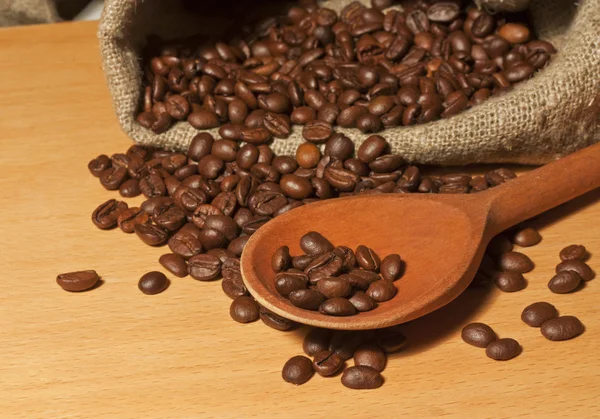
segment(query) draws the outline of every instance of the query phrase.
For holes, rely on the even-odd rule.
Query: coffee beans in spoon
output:
[[[317,310],[323,314],[334,316],[349,316],[374,309],[377,303],[385,302],[393,298],[397,291],[393,281],[401,277],[403,262],[398,254],[387,255],[382,261],[374,250],[363,245],[358,246],[356,251],[344,246],[335,246],[319,232],[311,231],[300,238],[300,247],[306,254],[290,258],[289,246],[282,246],[275,251],[272,258],[272,269],[276,273],[275,286],[278,292],[295,306],[309,310]],[[293,263],[302,257],[309,258],[302,266]],[[382,265],[385,272],[378,274]]]

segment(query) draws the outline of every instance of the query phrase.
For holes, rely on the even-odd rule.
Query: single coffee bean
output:
[[[298,169],[298,165],[297,161],[293,158],[289,156],[277,156],[272,160],[272,165],[279,173],[284,174],[288,174],[292,173]]]
[[[319,233],[314,231],[312,231],[305,234],[300,240],[300,246],[303,251],[308,255],[316,255],[327,252],[331,251],[335,248],[332,243]]]
[[[583,333],[584,331],[584,327],[578,318],[574,316],[561,316],[545,321],[541,326],[541,334],[547,339],[553,341],[562,341],[571,339]]]
[[[57,277],[56,281],[58,285],[66,291],[75,292],[79,292],[88,290],[96,286],[100,279],[95,270],[86,270],[60,274]]]
[[[403,263],[399,255],[397,254],[392,254],[387,256],[381,261],[380,266],[380,272],[383,278],[389,281],[394,281],[402,275]]]
[[[588,281],[594,278],[595,274],[593,270],[584,262],[580,260],[575,259],[573,260],[568,260],[560,263],[556,268],[556,273],[563,271],[573,271],[577,272],[583,281]]]
[[[375,308],[376,304],[365,292],[361,291],[357,291],[349,300],[351,304],[355,307],[358,312],[364,312],[369,311]]]
[[[174,275],[181,278],[188,276],[188,268],[187,263],[184,258],[179,255],[175,254],[163,254],[159,259],[159,263],[166,269]]]
[[[271,266],[273,271],[277,273],[289,269],[291,266],[292,260],[290,255],[288,246],[282,246],[276,250],[272,257],[271,262]]]
[[[309,180],[305,179],[293,174],[287,174],[282,177],[280,181],[280,185],[284,193],[291,198],[298,199],[303,199],[307,198],[312,194],[313,190],[312,184]]]
[[[358,159],[362,162],[368,164],[384,153],[389,147],[387,141],[382,137],[378,135],[372,135],[365,140],[360,146],[358,150],[357,155]]]
[[[318,310],[320,305],[322,304],[325,298],[321,293],[315,290],[311,289],[300,289],[302,290],[293,291],[289,294],[288,298],[293,305],[307,310]]]
[[[313,356],[320,352],[328,350],[332,335],[333,331],[328,329],[314,328],[305,336],[303,343],[303,350],[308,356]]]
[[[123,167],[109,167],[102,172],[99,176],[101,185],[108,190],[117,190],[121,185],[128,177],[128,171]]]
[[[201,158],[209,154],[210,154],[214,141],[214,137],[208,133],[204,132],[196,135],[192,140],[188,149],[187,153],[190,158],[195,161],[200,161]]]
[[[321,153],[319,149],[315,144],[309,143],[302,143],[298,148],[296,152],[296,159],[300,167],[307,169],[316,167],[319,162],[321,158]]]
[[[343,385],[348,388],[355,389],[372,389],[379,388],[383,383],[383,378],[377,370],[370,367],[361,365],[362,366],[355,366],[347,368],[344,372],[341,379]]]
[[[285,297],[289,297],[290,293],[307,288],[308,284],[308,277],[305,273],[301,272],[296,272],[288,271],[278,273],[275,278],[275,287],[280,294]]]
[[[249,323],[258,320],[260,308],[252,296],[241,296],[234,299],[231,304],[230,309],[230,314],[231,318],[237,322],[242,323]]]
[[[331,338],[329,349],[330,350],[338,354],[344,360],[349,360],[354,356],[355,350],[372,336],[372,332],[341,331],[335,331]]]
[[[461,334],[463,341],[468,344],[481,348],[485,348],[492,342],[496,340],[496,335],[494,331],[488,325],[481,323],[471,323],[463,328]]]
[[[226,275],[224,270],[223,274],[224,278],[222,282],[221,281],[222,290],[229,298],[234,299],[241,296],[249,295],[248,291],[244,284],[240,273],[234,273]]]
[[[536,229],[530,228],[526,228],[516,232],[513,238],[513,242],[518,245],[522,247],[528,247],[533,246],[539,243],[542,239]]]
[[[393,298],[397,293],[397,289],[392,282],[384,279],[373,282],[370,284],[368,290],[367,288],[366,294],[372,299],[377,302],[384,302],[389,300]]]
[[[305,124],[302,133],[303,137],[306,141],[317,144],[326,142],[331,136],[333,132],[332,125],[324,121],[319,120],[315,120]]]
[[[522,290],[526,287],[526,283],[524,278],[522,274],[518,272],[512,272],[500,272],[495,275],[495,282],[497,287],[501,290],[505,292],[514,292]]]
[[[486,173],[485,178],[491,186],[497,186],[511,179],[516,178],[516,174],[509,169],[501,168],[502,169],[497,169]]]
[[[521,253],[512,251],[503,254],[499,257],[498,264],[501,269],[505,271],[522,273],[526,273],[531,271],[534,267],[533,263],[529,257]]]
[[[309,277],[311,283],[315,284],[320,280],[327,277],[337,276],[342,271],[344,263],[344,256],[338,253],[330,252],[326,252],[316,257],[304,270]]]
[[[377,254],[371,249],[363,245],[357,247],[355,254],[357,263],[360,267],[366,270],[373,271],[378,271],[380,264],[380,260]]]
[[[509,360],[517,356],[521,353],[521,347],[517,341],[511,338],[503,338],[492,342],[486,347],[486,354],[489,358],[502,361]]]
[[[103,171],[111,167],[112,163],[109,157],[103,154],[90,161],[88,164],[88,168],[91,174],[96,177],[100,177]]]
[[[377,273],[371,271],[367,271],[362,269],[353,269],[346,275],[341,276],[347,278],[352,287],[356,289],[363,290],[367,290],[370,284],[381,279]]]
[[[155,271],[153,271],[143,275],[140,279],[138,283],[138,287],[141,292],[147,295],[153,295],[158,294],[164,291],[169,285],[169,281],[163,273]]]
[[[386,365],[387,358],[384,352],[380,347],[375,344],[369,343],[371,344],[364,344],[357,348],[354,355],[354,361],[355,365],[360,366],[365,366],[370,367],[374,369],[379,372],[383,371]]]
[[[583,261],[587,255],[587,251],[585,247],[581,245],[571,245],[564,248],[560,251],[560,258],[562,262],[573,260],[578,260]]]
[[[280,316],[263,307],[260,307],[259,315],[262,322],[266,325],[274,329],[281,331],[287,331],[297,326],[295,322]]]
[[[357,310],[348,299],[340,297],[335,297],[324,301],[319,307],[319,311],[324,314],[335,316],[348,316],[356,314]]]
[[[99,229],[109,229],[114,228],[117,224],[119,215],[128,208],[127,204],[124,202],[111,199],[98,206],[92,214],[92,221]]]
[[[342,369],[344,365],[344,360],[338,354],[328,350],[324,350],[315,354],[312,366],[315,372],[322,376],[327,377],[333,375]]]
[[[291,384],[300,385],[305,383],[312,377],[314,373],[312,361],[308,358],[304,356],[294,356],[285,363],[282,372],[282,376],[283,380]]]
[[[124,197],[138,197],[141,193],[138,180],[134,179],[130,179],[123,182],[119,188],[119,193]]]
[[[376,341],[377,345],[381,348],[387,353],[394,353],[402,350],[407,347],[408,342],[405,336],[402,332],[398,326],[388,327],[389,328],[380,329],[376,331]]]
[[[546,302],[536,302],[526,307],[523,311],[521,315],[521,320],[528,325],[532,327],[540,327],[545,322],[558,316],[558,312],[555,307],[551,304]]]
[[[187,121],[195,128],[199,130],[205,130],[218,127],[220,123],[219,119],[216,113],[206,109],[198,109],[192,113],[188,116]]]
[[[135,225],[140,224],[145,224],[149,222],[150,218],[149,214],[148,214],[139,208],[135,207],[132,207],[125,210],[120,213],[117,219],[117,224],[122,231],[129,234],[134,232]]]
[[[580,275],[576,271],[572,270],[565,270],[560,272],[559,272],[550,280],[548,284],[548,288],[554,293],[562,294],[571,292],[578,288],[582,280]]]
[[[163,180],[159,175],[155,174],[151,174],[139,180],[139,188],[146,198],[149,198],[166,195],[166,186]]]
[[[525,43],[529,40],[530,32],[526,25],[514,23],[506,23],[498,29],[498,35],[500,36],[512,44],[521,44]]]
[[[134,227],[134,231],[141,240],[148,245],[153,246],[160,246],[166,243],[168,239],[168,232],[162,228],[156,225],[152,224],[136,224]]]
[[[218,278],[221,273],[221,262],[219,258],[213,255],[207,254],[199,254],[191,257],[188,262],[188,268],[190,276],[196,280],[205,281],[209,281]]]
[[[347,279],[340,277],[334,277],[330,278],[323,278],[317,282],[317,288],[326,298],[347,297],[352,291],[352,287]]]

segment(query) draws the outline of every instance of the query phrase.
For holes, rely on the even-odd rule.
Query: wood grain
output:
[[[386,384],[378,391],[358,392],[343,388],[338,379],[316,377],[300,388],[282,382],[279,371],[287,358],[300,353],[303,330],[284,334],[257,323],[242,326],[228,319],[228,300],[218,284],[173,278],[169,290],[157,296],[146,296],[137,291],[137,279],[146,271],[159,268],[157,258],[163,251],[142,246],[134,236],[96,230],[88,218],[98,203],[116,194],[104,191],[86,171],[87,161],[98,154],[124,151],[130,143],[117,124],[104,83],[92,22],[0,30],[0,101],[2,113],[0,120],[0,228],[0,417],[5,418],[301,418],[309,417],[356,418],[391,417],[428,418],[588,418],[599,417],[600,359],[599,278],[574,294],[552,295],[546,287],[563,245],[584,243],[593,254],[589,264],[600,272],[600,192],[596,190],[535,220],[544,238],[539,246],[523,250],[536,262],[536,269],[527,276],[528,288],[515,294],[469,290],[450,305],[405,327],[412,347],[391,359],[384,373]],[[522,308],[541,299],[555,304],[562,314],[576,314],[587,327],[585,334],[569,342],[550,342],[519,320]],[[518,358],[505,363],[488,360],[483,351],[460,342],[460,328],[472,320],[489,323],[501,336],[517,338],[525,350]],[[91,292],[70,295],[54,284],[57,273],[79,269],[97,269],[105,283]]]

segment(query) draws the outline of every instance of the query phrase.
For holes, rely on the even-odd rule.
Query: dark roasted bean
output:
[[[477,347],[484,348],[488,346],[492,342],[496,340],[496,335],[494,331],[487,325],[482,323],[471,323],[463,328],[461,334],[463,341],[469,344]]]
[[[489,358],[502,361],[509,360],[517,356],[521,353],[521,347],[517,341],[511,338],[502,338],[504,339],[499,339],[492,342],[486,347],[486,354]]]
[[[526,307],[523,311],[521,315],[521,320],[525,323],[532,327],[540,327],[545,322],[558,316],[558,313],[556,309],[552,304],[545,302],[538,302],[530,305]]]
[[[304,356],[295,356],[288,360],[285,364],[282,371],[282,376],[283,380],[292,384],[299,385],[306,383],[312,376],[314,374],[313,365],[310,359]]]
[[[383,383],[383,378],[377,370],[370,367],[360,365],[362,366],[355,366],[347,368],[344,372],[341,379],[343,385],[348,388],[355,389],[372,389],[379,388]]]
[[[585,263],[580,260],[574,259],[561,262],[556,268],[556,273],[563,271],[574,271],[578,273],[583,281],[588,281],[594,278],[595,274],[593,270]]]
[[[562,341],[571,339],[583,333],[584,331],[584,327],[578,318],[574,316],[561,316],[545,321],[541,326],[541,334],[547,339],[553,341]]]
[[[571,245],[566,247],[560,251],[560,258],[563,262],[571,260],[578,260],[583,261],[587,255],[587,251],[585,247],[581,245]]]
[[[169,281],[165,275],[160,272],[154,271],[144,274],[140,279],[138,283],[138,287],[141,292],[147,295],[153,295],[158,294],[165,290],[169,286]]]
[[[574,270],[565,270],[557,273],[548,283],[548,287],[552,292],[560,294],[568,293],[577,289],[580,284],[582,280],[581,276]]]
[[[100,279],[99,275],[93,270],[87,270],[85,271],[81,271],[59,274],[56,280],[57,284],[66,291],[75,292],[79,292],[89,290],[96,286]]]

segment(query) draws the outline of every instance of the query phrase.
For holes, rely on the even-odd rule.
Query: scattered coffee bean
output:
[[[109,229],[114,228],[117,224],[119,215],[129,207],[125,202],[110,199],[98,207],[92,214],[92,221],[99,229]]]
[[[585,247],[581,245],[571,245],[566,247],[560,251],[560,259],[564,262],[572,260],[576,260],[583,261],[587,255],[587,251]]]
[[[333,250],[334,246],[324,237],[320,233],[314,232],[310,232],[301,237],[300,243],[300,247],[306,254],[311,255],[317,255]]]
[[[145,274],[141,277],[138,283],[138,287],[141,292],[147,295],[153,295],[158,294],[162,292],[166,289],[169,284],[169,280],[167,278],[162,272],[153,271]]]
[[[188,267],[187,263],[184,258],[179,255],[175,254],[163,254],[159,259],[159,263],[166,269],[174,275],[181,278],[188,276]]]
[[[513,237],[513,242],[518,245],[522,247],[528,247],[533,246],[539,243],[542,239],[537,230],[530,228],[527,228],[517,231]]]
[[[324,350],[315,354],[312,366],[315,372],[322,376],[327,377],[333,375],[343,368],[344,364],[344,360],[338,354],[328,350]]]
[[[481,348],[485,348],[497,338],[495,332],[488,325],[481,323],[471,323],[463,328],[461,334],[463,341],[471,345]]]
[[[262,322],[266,325],[274,329],[281,331],[286,331],[297,327],[295,322],[280,316],[267,309],[263,307],[260,307],[259,315]]]
[[[305,336],[303,343],[303,350],[307,355],[312,356],[320,352],[328,350],[332,335],[333,331],[328,329],[314,328]]]
[[[56,280],[57,284],[67,291],[74,292],[79,292],[88,290],[94,287],[100,279],[98,274],[93,270],[87,270],[85,271],[81,271],[59,274]]]
[[[534,269],[534,265],[530,258],[522,253],[511,251],[512,252],[505,253],[499,256],[498,264],[501,269],[505,271],[521,273],[527,273]]]
[[[213,255],[207,254],[198,254],[190,258],[188,262],[188,268],[190,276],[196,280],[205,281],[209,281],[218,278],[221,273],[221,262],[219,258]]]
[[[571,316],[561,316],[545,321],[541,326],[541,334],[547,339],[553,341],[562,341],[571,339],[583,333],[584,331],[584,327],[577,317]]]
[[[294,356],[285,363],[282,372],[282,377],[285,381],[296,385],[300,385],[305,383],[314,375],[313,364],[310,359],[304,356]]]
[[[119,215],[117,219],[117,224],[122,231],[129,234],[133,233],[136,225],[141,224],[145,224],[149,222],[150,218],[149,214],[145,212],[139,208],[135,207],[132,207],[122,211]]]
[[[372,343],[363,345],[356,349],[354,356],[354,361],[355,365],[360,366],[367,366],[372,368],[379,372],[383,371],[386,365],[387,358],[384,352],[380,347]]]
[[[558,312],[555,307],[551,304],[546,302],[536,302],[526,307],[523,311],[521,315],[522,321],[532,327],[540,327],[545,322],[558,316]]]
[[[239,296],[232,301],[230,308],[230,314],[231,318],[237,322],[242,323],[249,323],[258,320],[260,313],[260,308],[252,296]]]
[[[512,359],[519,355],[522,351],[521,347],[517,341],[511,338],[503,338],[494,341],[487,345],[486,350],[486,355],[490,358],[496,360],[503,361]]]
[[[568,260],[560,263],[556,268],[556,273],[563,271],[573,271],[577,272],[583,281],[588,281],[594,278],[595,274],[593,270],[586,263],[579,260]]]
[[[368,366],[361,365],[347,368],[342,375],[341,382],[345,387],[353,389],[372,389],[379,388],[383,383],[383,378],[377,370]]]
[[[495,275],[495,282],[497,287],[501,290],[505,292],[514,292],[522,290],[526,287],[526,282],[522,274],[518,272],[500,272]]]
[[[558,272],[548,283],[548,288],[554,293],[562,294],[571,292],[578,288],[582,280],[581,276],[577,272],[573,270],[566,270]]]

